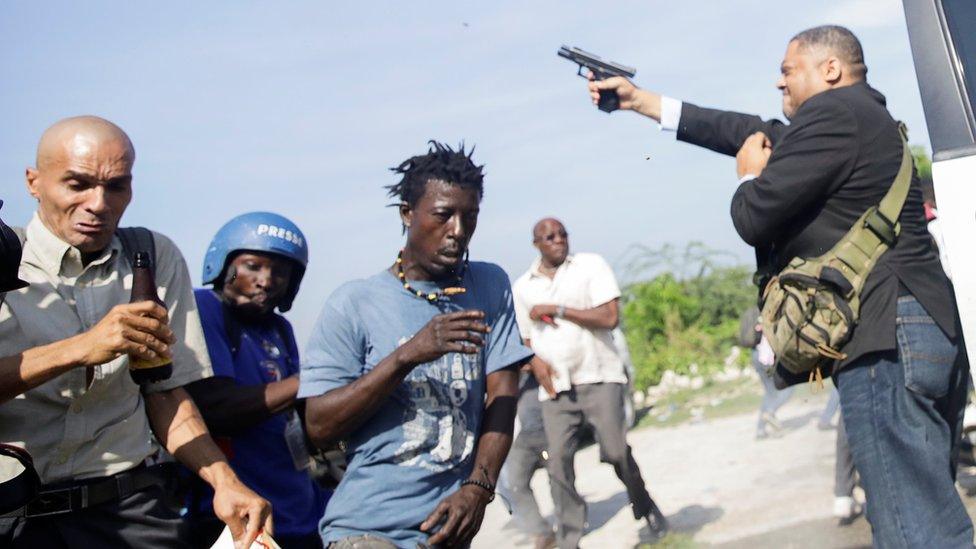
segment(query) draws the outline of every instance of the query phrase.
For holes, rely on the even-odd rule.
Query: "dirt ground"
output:
[[[826,399],[826,393],[797,395],[778,412],[784,426],[781,437],[755,440],[755,413],[744,414],[664,428],[644,428],[632,431],[628,438],[651,494],[667,516],[675,533],[664,540],[663,547],[688,547],[713,546],[735,548],[833,548],[870,547],[870,528],[862,517],[849,526],[840,526],[832,516],[834,455],[836,430],[818,430],[817,419]],[[639,545],[641,524],[632,517],[624,489],[609,465],[599,463],[598,448],[591,446],[579,452],[576,459],[577,487],[588,503],[589,528],[580,545],[585,548],[629,548]],[[498,549],[510,547],[532,547],[531,540],[518,531],[500,497],[488,507],[483,527],[471,546],[475,549]],[[552,507],[546,475],[540,470],[532,481],[543,515],[551,517]],[[971,515],[976,514],[976,499],[964,497]]]

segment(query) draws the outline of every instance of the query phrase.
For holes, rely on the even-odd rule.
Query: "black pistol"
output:
[[[593,73],[596,80],[602,80],[615,76],[620,76],[631,79],[636,73],[636,68],[629,67],[610,61],[604,61],[598,56],[587,52],[579,48],[562,46],[556,54],[578,64],[578,75],[588,78],[583,72],[584,67]],[[605,90],[600,92],[598,106],[600,110],[609,113],[619,108],[619,99],[615,90]]]

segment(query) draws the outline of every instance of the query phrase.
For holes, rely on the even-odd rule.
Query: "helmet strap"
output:
[[[224,278],[222,286],[225,286],[232,283],[236,280],[237,276],[236,267],[230,264],[227,269]]]

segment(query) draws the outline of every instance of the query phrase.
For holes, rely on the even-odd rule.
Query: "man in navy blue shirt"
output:
[[[403,176],[401,182],[390,187],[390,194],[399,200],[399,212],[406,234],[406,244],[391,266],[366,279],[349,282],[335,291],[326,302],[303,359],[299,397],[307,399],[306,421],[310,438],[317,444],[342,438],[346,441],[349,466],[320,524],[324,542],[332,549],[465,547],[479,530],[486,505],[492,500],[499,471],[510,446],[518,391],[518,368],[533,355],[520,341],[508,275],[495,264],[466,261],[468,245],[477,223],[482,192],[483,171],[464,153],[434,142],[428,153],[410,158],[393,171]]]
[[[197,289],[195,295],[215,376],[188,386],[205,419],[238,475],[257,492],[272,503],[276,540],[284,549],[322,547],[316,526],[324,511],[327,496],[308,474],[309,457],[295,403],[298,387],[299,355],[290,323],[273,310],[287,311],[292,305],[307,263],[307,249],[304,235],[290,220],[272,213],[256,212],[237,216],[220,229],[208,249],[204,264],[203,284],[213,284],[213,289]],[[198,547],[209,547],[220,531],[220,524],[215,522],[207,495],[199,493],[204,487],[198,483],[190,491],[187,506],[190,543]]]

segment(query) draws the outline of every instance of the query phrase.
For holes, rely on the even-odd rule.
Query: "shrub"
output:
[[[637,261],[645,266],[656,266],[660,272],[650,279],[625,285],[622,301],[623,326],[635,369],[635,385],[640,391],[659,382],[664,372],[669,370],[682,374],[688,374],[693,363],[701,374],[721,369],[738,331],[738,318],[743,310],[755,303],[756,291],[751,282],[752,269],[741,265],[721,266],[715,259],[728,254],[712,251],[697,243],[692,243],[678,259],[669,245],[657,250],[642,249]]]

